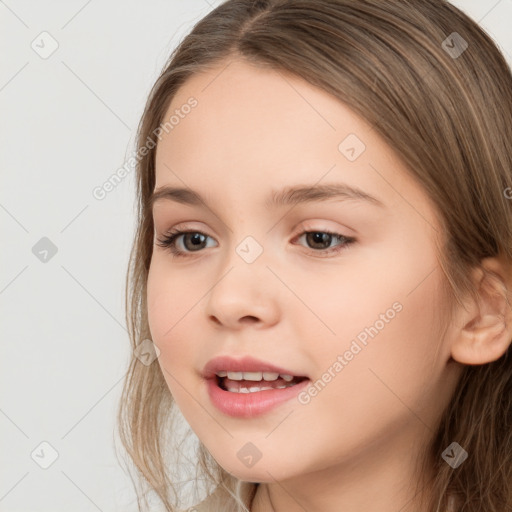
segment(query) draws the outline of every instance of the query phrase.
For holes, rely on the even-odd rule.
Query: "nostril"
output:
[[[242,317],[240,320],[241,323],[247,323],[251,324],[259,321],[257,317],[249,315]]]

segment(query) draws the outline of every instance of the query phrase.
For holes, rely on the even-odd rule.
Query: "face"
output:
[[[189,424],[220,465],[240,479],[262,482],[289,479],[317,471],[354,464],[356,460],[375,460],[392,452],[403,460],[413,459],[410,449],[441,414],[455,380],[449,370],[450,344],[444,338],[442,280],[434,238],[441,232],[432,203],[390,148],[366,122],[333,97],[299,79],[237,60],[187,80],[172,101],[164,119],[177,116],[158,144],[156,156],[156,193],[167,187],[184,188],[189,193],[163,192],[153,204],[155,236],[147,290],[149,323],[153,341],[160,350],[158,361],[172,396]],[[223,379],[204,377],[205,366],[216,357],[228,357],[211,371],[236,371]],[[274,368],[301,379],[268,381],[269,389],[259,390]]]

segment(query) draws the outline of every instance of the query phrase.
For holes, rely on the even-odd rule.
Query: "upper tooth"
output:
[[[227,377],[232,380],[242,380],[257,381],[261,381],[262,379],[262,372],[227,372]]]
[[[243,378],[244,380],[257,381],[261,381],[262,379],[262,372],[243,372]]]
[[[276,381],[279,377],[288,382],[292,381],[294,377],[291,375],[283,374],[279,374],[275,372],[240,372],[220,371],[216,373],[220,377],[226,377],[231,380],[240,380],[259,381],[263,380],[268,381]]]

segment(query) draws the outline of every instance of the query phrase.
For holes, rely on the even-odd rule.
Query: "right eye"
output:
[[[211,237],[199,231],[189,231],[174,229],[165,234],[163,238],[158,240],[157,246],[158,245],[167,249],[176,257],[186,257],[188,252],[200,252],[206,239]],[[177,241],[180,237],[185,250],[177,247]]]

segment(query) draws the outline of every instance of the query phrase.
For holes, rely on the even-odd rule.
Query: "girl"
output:
[[[179,466],[172,454],[186,454],[178,428],[179,411],[197,437],[195,511],[298,511],[501,512],[512,509],[512,310],[510,304],[512,279],[512,77],[505,60],[489,36],[472,20],[444,0],[227,0],[201,20],[176,49],[151,92],[138,132],[138,224],[128,276],[127,310],[133,353],[119,411],[120,437],[144,484],[156,493],[168,512],[186,507],[178,481]]]

